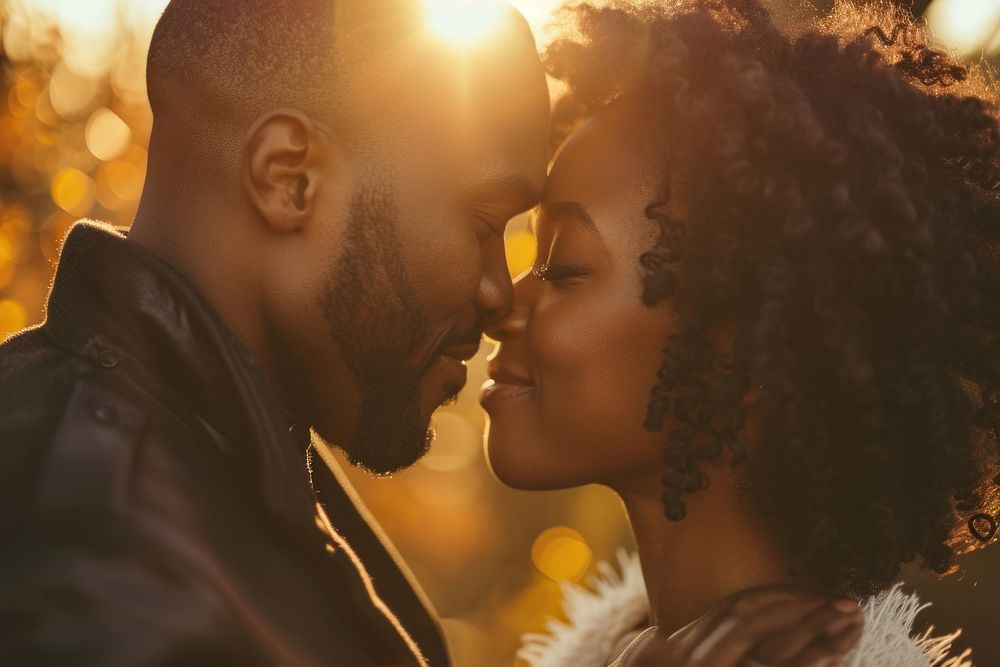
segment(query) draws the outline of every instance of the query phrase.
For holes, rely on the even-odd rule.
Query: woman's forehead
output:
[[[648,247],[655,235],[655,227],[645,215],[646,207],[656,199],[656,179],[650,175],[658,169],[651,161],[643,158],[629,134],[629,117],[622,107],[614,107],[597,114],[570,136],[554,162],[534,227],[536,231],[551,232],[555,224],[573,220],[586,224],[572,225],[575,229],[592,232],[603,241],[612,254],[630,258]]]
[[[654,167],[650,157],[652,151],[650,133],[646,131],[643,115],[633,100],[624,98],[615,101],[592,115],[573,132],[559,150],[550,171],[548,189],[557,190],[564,188],[596,185],[626,178],[649,180],[650,173]]]
[[[618,223],[624,218],[639,217],[644,219],[644,209],[654,199],[657,167],[648,157],[650,148],[642,143],[635,129],[635,108],[623,103],[614,103],[591,117],[569,137],[553,163],[542,202],[543,208],[567,202],[577,202],[589,210],[599,228]]]

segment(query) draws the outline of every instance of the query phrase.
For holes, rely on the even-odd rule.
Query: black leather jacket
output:
[[[310,484],[308,430],[283,410],[258,365],[206,300],[171,266],[126,239],[123,230],[83,220],[68,234],[42,325],[14,336],[0,347],[0,583],[0,665],[102,666],[293,665],[391,666],[420,664],[419,652],[433,667],[450,663],[435,620],[372,526],[362,517],[344,486],[317,456]],[[318,497],[335,532],[326,529]]]

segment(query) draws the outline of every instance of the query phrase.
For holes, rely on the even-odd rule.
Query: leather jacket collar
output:
[[[142,388],[165,387],[163,401],[176,405],[179,415],[195,411],[217,443],[262,492],[266,507],[293,525],[312,521],[315,500],[309,484],[305,457],[310,440],[309,429],[283,408],[257,362],[216,311],[188,280],[162,259],[126,239],[127,229],[82,219],[68,232],[49,297],[43,329],[54,343],[73,352],[93,358],[103,367],[128,366],[128,376],[147,377]]]

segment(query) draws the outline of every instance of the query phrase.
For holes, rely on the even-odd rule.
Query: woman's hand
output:
[[[833,598],[799,588],[784,586],[765,586],[745,590],[724,599],[708,613],[668,637],[655,635],[619,664],[623,667],[826,667],[841,664],[844,657],[861,638],[863,619],[858,603],[844,598]]]

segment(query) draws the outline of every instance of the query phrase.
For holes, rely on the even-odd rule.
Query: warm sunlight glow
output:
[[[524,16],[535,33],[537,38],[544,35],[549,24],[553,21],[557,9],[565,4],[564,0],[511,0],[511,4]]]
[[[437,36],[458,45],[468,45],[483,40],[498,29],[504,20],[508,5],[498,0],[424,0],[428,28]]]
[[[965,53],[996,52],[998,45],[996,37],[1000,29],[1000,4],[993,0],[938,0],[931,4],[926,14],[929,25],[937,38],[947,45]]]

